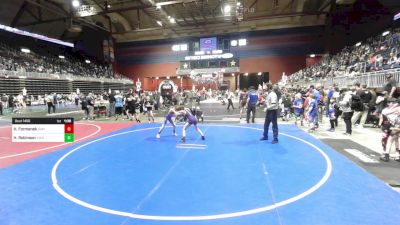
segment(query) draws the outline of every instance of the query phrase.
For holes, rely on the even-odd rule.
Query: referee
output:
[[[273,139],[271,143],[274,144],[278,143],[278,126],[277,122],[278,112],[278,99],[277,95],[273,89],[273,88],[272,84],[267,84],[267,88],[268,94],[266,100],[266,115],[265,119],[263,136],[260,139],[260,141],[268,140],[268,132],[270,123],[272,122]]]

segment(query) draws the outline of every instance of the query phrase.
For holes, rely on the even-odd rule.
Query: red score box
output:
[[[74,124],[64,124],[64,132],[67,133],[74,133]]]

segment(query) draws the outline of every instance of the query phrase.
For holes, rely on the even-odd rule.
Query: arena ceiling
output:
[[[80,0],[81,6],[77,8],[73,7],[70,0],[1,0],[0,17],[0,23],[25,30],[67,40],[72,39],[78,35],[80,26],[84,25],[110,32],[115,39],[119,42],[160,39],[240,32],[281,28],[323,25],[327,14],[336,0]],[[352,4],[356,0],[346,0],[344,4]]]

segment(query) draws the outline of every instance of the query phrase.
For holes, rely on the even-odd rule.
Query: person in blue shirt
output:
[[[317,112],[315,116],[316,117],[315,120],[315,127],[313,128],[317,128],[318,126],[318,119],[322,119],[323,118],[318,118],[318,109],[319,103],[321,103],[323,99],[322,99],[323,97],[319,90],[318,90],[313,86],[315,85],[310,85],[310,90],[309,88],[310,92],[310,95],[314,96],[314,98],[316,102],[317,105],[316,110]]]
[[[330,104],[330,100],[333,96],[334,92],[334,87],[330,86],[327,92],[327,100],[326,105],[325,105],[327,109],[328,109]],[[330,110],[326,110],[326,114],[328,118],[329,116],[329,111]]]
[[[252,113],[252,123],[256,122],[255,121],[256,107],[258,99],[258,95],[256,91],[255,91],[253,86],[250,86],[247,99],[247,118],[246,120],[248,124],[250,120],[250,113]]]
[[[317,103],[315,95],[310,95],[309,97],[310,99],[308,107],[308,113],[307,111],[309,122],[309,123],[311,126],[312,127],[308,130],[311,132],[315,130],[316,124],[318,121],[317,122],[318,108],[318,103]]]
[[[303,125],[303,119],[304,115],[303,102],[301,93],[297,93],[293,102],[292,107],[294,108],[295,122],[296,127],[297,125],[298,120],[300,120],[300,123],[302,127]]]
[[[332,132],[335,131],[335,127],[338,125],[338,121],[337,119],[340,115],[339,107],[336,102],[336,100],[335,98],[331,98],[328,110],[328,115],[330,122],[331,127],[329,128],[331,129],[327,130]]]

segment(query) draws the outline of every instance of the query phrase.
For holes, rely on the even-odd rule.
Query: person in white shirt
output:
[[[273,88],[272,84],[267,84],[268,95],[267,95],[265,103],[266,105],[266,115],[265,119],[263,136],[260,139],[261,141],[268,140],[268,132],[270,123],[272,122],[273,139],[271,143],[274,144],[278,143],[278,126],[277,122],[278,114],[278,97]]]
[[[230,108],[231,105],[233,110],[234,109],[233,102],[232,103],[233,96],[233,92],[229,91],[228,92],[228,97],[227,95],[228,103],[227,110],[231,109]]]

